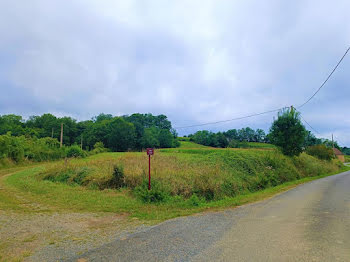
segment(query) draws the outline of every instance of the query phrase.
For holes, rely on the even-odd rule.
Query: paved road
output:
[[[350,261],[350,171],[341,174],[314,181],[300,186],[270,199],[256,203],[225,211],[175,219],[149,229],[132,235],[125,239],[120,239],[82,255],[82,261],[346,261]],[[76,261],[78,257],[71,260]]]

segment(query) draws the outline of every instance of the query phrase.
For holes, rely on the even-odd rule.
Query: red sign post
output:
[[[151,190],[151,155],[154,155],[154,149],[152,148],[147,148],[147,154],[149,157],[149,179],[148,190]]]

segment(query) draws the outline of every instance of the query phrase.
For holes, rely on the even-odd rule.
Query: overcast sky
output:
[[[80,120],[86,120],[102,112],[117,115],[140,113],[166,114],[175,127],[229,119],[291,105],[299,106],[314,93],[336,64],[350,44],[350,1],[288,1],[178,0],[174,1],[156,0],[152,1],[134,0],[45,0],[15,1],[0,0],[0,115],[12,113],[28,116],[49,112],[59,116],[68,115]],[[305,119],[324,137],[329,137],[332,132],[341,145],[350,145],[350,119],[349,115],[350,79],[350,53],[322,90],[301,111]],[[203,129],[217,131],[248,126],[268,130],[276,113],[253,118],[204,127],[179,129],[181,135]]]

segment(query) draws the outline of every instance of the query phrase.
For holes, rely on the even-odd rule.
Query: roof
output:
[[[344,155],[339,149],[335,148],[333,148],[333,151],[335,155]]]

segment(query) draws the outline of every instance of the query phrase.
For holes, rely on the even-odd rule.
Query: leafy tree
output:
[[[220,132],[216,134],[217,145],[222,148],[226,148],[227,147],[229,143],[227,138],[226,137],[223,133]]]
[[[17,136],[24,134],[24,128],[23,130],[24,125],[22,117],[17,115],[11,114],[10,115],[6,115],[0,116],[0,135],[5,134],[10,131],[12,135]]]
[[[159,131],[158,138],[159,142],[159,146],[162,148],[169,148],[173,147],[173,136],[169,130],[167,129],[162,129]]]
[[[106,120],[111,120],[113,119],[113,115],[109,114],[106,114],[102,113],[97,116],[93,117],[92,121],[93,120],[95,122],[100,122]]]
[[[307,147],[315,145],[322,144],[322,140],[315,137],[315,135],[310,132],[312,131],[308,131],[307,129],[304,143],[304,147]]]
[[[224,135],[228,138],[229,141],[234,140],[239,140],[239,138],[238,131],[236,129],[233,129],[229,130],[225,132],[224,131]]]
[[[258,128],[255,132],[254,137],[254,141],[257,142],[264,142],[266,139],[266,135],[264,131],[265,130],[259,129]]]
[[[158,129],[154,127],[150,128],[146,128],[144,131],[144,134],[141,140],[141,148],[156,148],[160,147],[160,144],[158,138]]]
[[[135,128],[133,124],[126,121],[122,118],[118,117],[115,117],[112,121],[108,123],[107,136],[106,134],[108,148],[112,149],[114,151],[126,151],[129,149],[133,149],[135,144],[136,133],[135,132]]]
[[[269,140],[275,145],[281,148],[282,152],[286,155],[293,156],[298,155],[302,152],[305,139],[306,134],[307,135],[305,127],[302,124],[300,120],[300,116],[298,112],[292,109],[292,110],[286,109],[288,110],[283,110],[278,113],[278,118],[273,123],[270,129]]]

